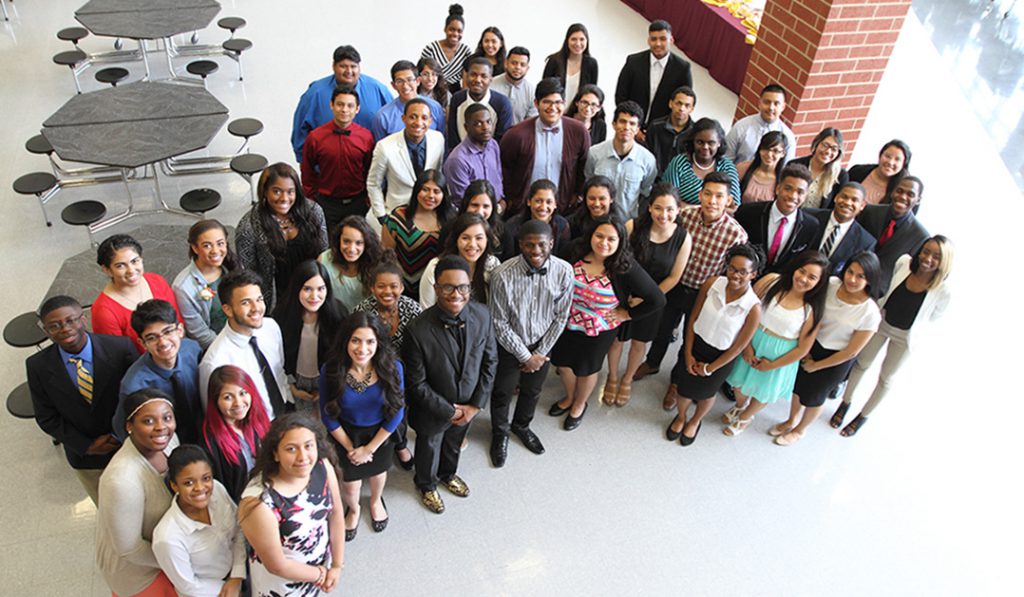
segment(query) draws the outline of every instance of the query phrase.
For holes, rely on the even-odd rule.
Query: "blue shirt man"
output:
[[[643,120],[643,110],[635,101],[627,100],[616,106],[613,121],[614,137],[591,147],[589,151],[584,171],[587,179],[597,175],[605,176],[613,180],[619,192],[617,200],[613,204],[613,209],[618,217],[624,221],[637,217],[640,199],[649,195],[657,176],[657,161],[652,153],[635,141],[640,125]]]
[[[398,96],[379,110],[373,119],[370,129],[375,141],[379,141],[385,137],[404,129],[403,117],[406,103],[418,97],[426,101],[432,117],[431,128],[445,134],[445,118],[444,109],[441,104],[432,98],[419,96],[417,92],[418,78],[418,72],[415,65],[411,61],[400,60],[391,67],[392,86]]]
[[[543,123],[540,117],[535,122],[535,151],[532,174],[530,180],[531,184],[540,179],[547,179],[558,185],[560,181],[561,168],[563,149],[563,132],[560,122],[550,127]]]

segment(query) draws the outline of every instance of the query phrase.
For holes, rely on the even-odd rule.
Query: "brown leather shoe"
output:
[[[650,375],[658,373],[660,369],[652,367],[645,362],[643,362],[637,370],[633,376],[633,380],[638,381]]]
[[[677,404],[677,388],[676,384],[670,384],[663,398],[662,408],[666,411],[670,411],[676,408]]]

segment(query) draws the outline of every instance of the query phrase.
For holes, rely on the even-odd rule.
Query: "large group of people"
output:
[[[567,432],[581,427],[606,362],[608,373],[599,401],[610,408],[629,405],[634,383],[659,371],[670,345],[682,335],[661,408],[676,412],[664,435],[686,447],[695,441],[720,392],[736,402],[721,415],[725,435],[738,436],[770,403],[790,401],[790,415],[768,431],[778,446],[793,445],[807,434],[829,398],[839,398],[829,424],[847,438],[856,434],[885,398],[911,353],[911,343],[947,306],[954,245],[944,236],[930,234],[916,216],[925,184],[909,173],[910,148],[897,139],[882,147],[878,163],[842,168],[843,132],[827,127],[814,138],[809,156],[796,157],[797,141],[781,119],[787,92],[776,83],[763,88],[758,113],[742,118],[728,131],[714,119],[693,117],[697,99],[688,63],[669,51],[673,38],[668,22],[650,24],[647,50],[628,57],[616,83],[609,133],[588,31],[581,23],[569,27],[560,50],[547,57],[541,82],[527,83],[531,52],[521,45],[508,48],[498,27],[485,28],[474,52],[463,42],[463,8],[452,4],[441,39],[427,44],[419,61],[397,60],[390,73],[396,96],[360,70],[360,52],[348,45],[334,51],[332,75],[312,83],[296,108],[291,146],[301,167],[272,163],[258,179],[256,204],[238,221],[233,240],[218,220],[196,221],[184,240],[191,260],[171,283],[143,269],[143,241],[119,233],[102,241],[96,259],[109,281],[92,303],[92,332],[80,301],[63,295],[46,299],[38,316],[53,345],[27,359],[28,379],[39,427],[56,439],[98,510],[97,563],[116,595],[237,595],[248,585],[254,595],[313,595],[336,586],[362,519],[361,486],[368,482],[370,528],[379,534],[389,526],[385,484],[393,462],[412,473],[423,506],[438,515],[446,509],[439,488],[464,499],[471,491],[457,471],[470,423],[489,406],[492,466],[506,465],[510,434],[538,456],[546,449],[531,425],[552,365],[564,388],[546,407]],[[873,387],[867,404],[847,422],[855,389]],[[865,375],[880,360],[878,380]]]

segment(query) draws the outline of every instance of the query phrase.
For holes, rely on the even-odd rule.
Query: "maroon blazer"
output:
[[[506,213],[514,214],[519,212],[526,201],[534,162],[535,146],[535,124],[537,116],[525,120],[509,129],[502,138],[500,144],[504,192],[507,205]],[[564,215],[572,210],[577,196],[581,194],[584,181],[584,169],[590,144],[590,135],[583,124],[571,118],[563,117],[561,123],[563,130],[563,147],[559,189],[557,199],[559,211]]]

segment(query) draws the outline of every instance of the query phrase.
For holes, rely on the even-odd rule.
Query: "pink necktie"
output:
[[[768,262],[774,264],[775,262],[776,256],[781,246],[786,224],[788,223],[788,218],[784,216],[781,220],[779,225],[774,235],[768,254]]]

